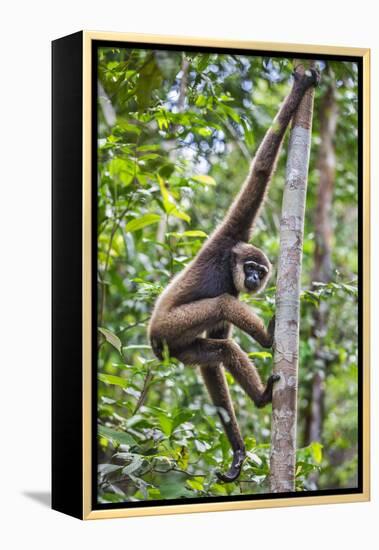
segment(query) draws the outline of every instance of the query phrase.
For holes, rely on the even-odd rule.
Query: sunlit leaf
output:
[[[191,179],[197,182],[205,185],[216,186],[216,182],[214,178],[208,175],[202,174],[204,175],[198,175],[192,176],[192,178]]]
[[[173,428],[173,421],[171,417],[164,413],[157,413],[157,417],[161,428],[163,432],[166,436],[170,436],[172,432]]]
[[[259,352],[252,352],[248,353],[248,355],[251,359],[252,358],[268,359],[272,358],[272,353],[263,351]]]
[[[179,239],[184,238],[207,238],[207,234],[204,232],[200,230],[188,230],[190,231],[185,231],[181,233],[177,232],[173,232],[167,233],[167,236],[172,236]]]
[[[143,228],[150,225],[157,223],[160,219],[160,216],[156,214],[149,213],[144,215],[139,218],[134,219],[127,223],[125,227],[125,231],[129,232],[133,232]]]
[[[186,483],[190,488],[195,490],[198,491],[202,491],[204,487],[204,479],[199,477],[195,477],[195,478],[188,479]]]
[[[190,216],[185,213],[178,208],[173,198],[168,191],[164,181],[162,177],[158,173],[158,180],[161,192],[163,203],[164,208],[166,213],[175,217],[183,220],[190,223]]]
[[[322,452],[323,446],[321,443],[317,442],[312,442],[310,446],[311,448],[313,457],[316,463],[319,464],[322,462],[323,453]]]

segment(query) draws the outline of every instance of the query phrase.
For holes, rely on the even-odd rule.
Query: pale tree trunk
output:
[[[319,117],[320,121],[320,137],[321,141],[317,166],[319,171],[319,184],[317,194],[317,203],[315,217],[315,242],[314,267],[312,278],[314,282],[328,283],[332,277],[331,243],[333,235],[332,216],[332,204],[336,165],[336,158],[334,142],[337,122],[337,105],[335,95],[335,86],[332,74],[328,71],[330,82],[320,103]],[[323,338],[327,329],[329,313],[328,304],[322,300],[319,307],[315,310],[314,317],[313,335],[316,341],[316,348],[315,355],[318,361],[318,368],[312,380],[309,416],[305,441],[307,445],[313,441],[321,441],[324,403],[324,383],[327,360],[323,351]],[[313,475],[312,480],[316,481],[317,475]]]
[[[280,248],[277,280],[274,367],[274,373],[280,375],[280,380],[274,385],[272,411],[270,474],[271,491],[275,493],[282,492],[293,492],[295,488],[297,401],[300,299],[300,286],[306,193],[311,140],[311,133],[313,109],[314,89],[310,88],[306,93],[293,119],[289,143],[285,184],[280,225]],[[300,68],[305,69],[302,63]]]

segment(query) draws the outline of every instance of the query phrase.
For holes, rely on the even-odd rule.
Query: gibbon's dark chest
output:
[[[235,287],[233,280],[231,266],[231,256],[229,251],[220,251],[206,254],[198,259],[194,266],[194,270],[196,274],[196,284],[193,290],[193,299],[197,300],[216,297],[226,293],[237,296],[238,292]]]

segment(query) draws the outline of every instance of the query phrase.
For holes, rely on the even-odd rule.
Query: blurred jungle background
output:
[[[227,485],[219,482],[214,471],[226,469],[231,459],[231,450],[197,371],[169,358],[161,362],[153,356],[146,337],[147,324],[155,299],[173,276],[187,265],[223,216],[245,178],[254,153],[291,85],[292,59],[158,50],[99,48],[98,61],[98,501],[102,503],[268,493],[271,407],[258,411],[228,373],[228,380],[248,453],[240,479]],[[357,483],[357,381],[357,275],[358,263],[357,240],[357,156],[357,94],[358,68],[353,62],[319,61],[323,81],[316,92],[305,228],[302,282],[298,418],[297,491],[356,487]],[[278,230],[285,171],[288,135],[284,142],[277,169],[254,236],[254,243],[265,251],[275,267],[279,248]],[[233,334],[266,380],[272,369],[272,355],[236,329]],[[242,296],[267,323],[274,312],[276,271],[267,290],[257,298]]]

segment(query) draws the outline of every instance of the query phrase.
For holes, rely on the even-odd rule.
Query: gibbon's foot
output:
[[[311,67],[313,68],[306,69],[303,74],[299,72],[295,69],[292,74],[293,74],[295,80],[299,83],[303,83],[306,89],[312,86],[317,87],[320,82],[320,71],[315,67]]]
[[[235,451],[234,451],[232,463],[230,468],[227,473],[216,472],[218,479],[224,482],[232,482],[236,480],[240,475],[243,463],[246,456],[246,453],[244,449],[240,449]]]

